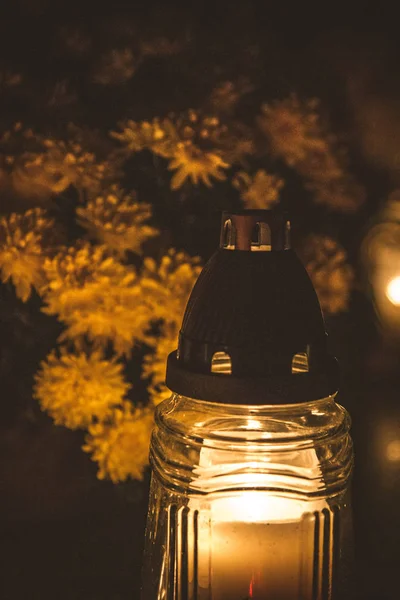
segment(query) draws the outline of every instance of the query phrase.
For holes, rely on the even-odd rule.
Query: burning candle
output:
[[[314,554],[315,516],[306,512],[308,507],[302,501],[272,495],[266,492],[246,491],[230,497],[211,500],[211,523],[204,520],[199,522],[199,600],[209,600],[208,590],[211,584],[213,600],[243,600],[248,597],[257,600],[293,600],[299,598],[306,600],[312,600]],[[323,500],[312,505],[315,510],[327,506]]]
[[[198,600],[209,600],[209,589],[211,585],[213,600],[243,600],[248,597],[257,600],[291,600],[299,598],[303,600],[313,600],[313,579],[316,549],[315,544],[315,513],[321,514],[329,509],[325,499],[310,500],[294,495],[278,494],[262,489],[282,486],[285,478],[279,475],[279,464],[282,459],[288,462],[288,457],[278,453],[270,466],[270,473],[252,473],[235,474],[231,471],[254,469],[253,463],[229,464],[229,453],[205,447],[201,450],[196,487],[201,490],[205,481],[205,488],[211,475],[218,476],[222,485],[252,486],[251,488],[235,492],[209,495],[206,502],[195,499],[190,500],[190,509],[199,513],[197,556],[198,585],[199,591]],[[291,461],[299,476],[306,470],[320,476],[322,472],[314,449],[307,449],[300,453],[292,453]],[[258,427],[253,419],[252,427]],[[317,483],[314,492],[318,491]]]
[[[153,472],[146,541],[142,600],[346,600],[350,597],[345,589],[349,568],[342,550],[350,544],[344,541],[347,488],[352,466],[352,445],[349,433],[350,422],[347,412],[334,401],[337,390],[336,361],[327,353],[325,329],[317,297],[303,266],[290,249],[290,226],[284,215],[266,211],[223,215],[220,247],[209,261],[194,288],[182,324],[178,350],[168,357],[166,384],[174,393],[157,408],[150,453]]]

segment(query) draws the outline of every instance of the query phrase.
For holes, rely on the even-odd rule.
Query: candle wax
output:
[[[312,600],[313,548],[313,527],[312,520],[306,518],[301,521],[261,523],[231,522],[215,523],[209,530],[208,540],[203,535],[199,542],[199,600],[210,600],[209,591],[211,587],[211,600],[244,600],[249,598],[259,600]]]

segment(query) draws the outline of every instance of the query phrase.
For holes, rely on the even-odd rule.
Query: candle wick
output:
[[[253,598],[254,597],[253,594],[254,579],[254,575],[253,573],[249,586],[249,599]]]

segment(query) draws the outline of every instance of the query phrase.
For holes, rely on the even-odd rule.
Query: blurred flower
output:
[[[125,83],[133,77],[137,67],[137,61],[131,49],[129,48],[113,49],[101,58],[100,62],[93,73],[93,82],[103,85],[117,85]]]
[[[0,71],[0,86],[9,87],[13,87],[21,84],[22,82],[22,78],[21,74],[15,73],[11,71],[6,70],[4,71]]]
[[[35,150],[29,151],[24,150],[17,146],[13,154],[7,155],[7,163],[11,171],[11,179],[14,190],[19,196],[41,200],[47,199],[52,195],[60,194],[73,184],[78,189],[95,193],[103,187],[105,183],[115,175],[115,166],[107,159],[99,161],[94,153],[85,150],[81,143],[72,139],[65,141],[37,136],[30,132],[25,132],[19,143],[26,145],[28,140],[27,135],[30,133],[31,144],[36,146]],[[79,130],[71,130],[71,139],[74,133],[79,134]],[[12,140],[7,140],[2,139],[12,145]]]
[[[183,166],[182,172],[186,171],[194,183],[202,179],[206,185],[210,185],[209,176],[203,177],[196,177],[197,172],[207,174],[219,180],[223,180],[227,177],[221,169],[227,169],[232,165],[243,160],[245,156],[254,153],[252,134],[244,125],[239,125],[230,119],[229,124],[217,115],[202,115],[199,111],[191,110],[175,118],[175,122],[181,135],[182,143],[176,147],[175,152],[172,158],[176,165],[170,164],[170,168],[179,168],[179,164]],[[188,169],[192,163],[192,175]],[[175,176],[180,179],[179,171]]]
[[[42,287],[44,280],[43,270],[42,266],[54,227],[54,221],[46,217],[45,210],[38,208],[28,210],[22,214],[13,213],[8,217],[1,217],[0,222],[0,265],[2,282],[7,282],[10,278],[15,286],[17,295],[24,303],[29,299],[32,287],[38,290]]]
[[[112,132],[111,136],[123,143],[128,151],[133,153],[148,149],[161,156],[170,158],[173,154],[173,150],[179,141],[179,137],[177,131],[169,121],[156,118],[151,122],[143,121],[138,123],[131,120],[122,125],[122,132]]]
[[[53,351],[41,365],[40,369],[36,375],[34,393],[44,411],[48,412],[56,424],[63,425],[71,429],[85,428],[95,420],[103,420],[110,416],[114,407],[121,404],[127,392],[131,387],[124,379],[122,371],[122,365],[106,359],[99,351],[88,354],[83,352],[75,353],[69,353],[64,347],[58,355]]]
[[[151,401],[155,405],[170,397],[171,392],[165,385],[166,368],[167,358],[169,354],[177,349],[180,324],[177,320],[172,322],[165,323],[162,329],[162,333],[157,339],[152,353],[145,356],[143,367],[143,378],[149,378],[150,382],[148,386],[148,390]]]
[[[171,189],[175,190],[180,188],[187,179],[191,179],[192,183],[196,184],[201,182],[210,187],[212,178],[219,180],[226,180],[226,175],[222,169],[227,169],[230,165],[223,160],[219,155],[213,152],[205,152],[189,143],[187,144],[182,144],[176,151],[172,160],[171,160],[168,168],[176,171],[171,181]]]
[[[232,182],[235,188],[239,190],[246,208],[251,209],[269,209],[279,202],[279,193],[285,183],[276,176],[268,174],[266,171],[261,169],[256,172],[254,176],[244,171],[239,171],[235,176]]]
[[[326,152],[327,142],[321,135],[318,124],[319,116],[316,110],[318,106],[318,101],[314,99],[301,103],[296,96],[292,95],[287,99],[262,106],[262,115],[258,121],[261,129],[268,137],[273,154],[285,160],[289,166],[293,166],[305,160],[311,151]]]
[[[185,308],[194,284],[200,274],[201,268],[198,258],[191,258],[184,254],[172,250],[157,263],[152,259],[145,259],[145,266],[142,277],[142,286],[143,292],[149,303],[149,309],[160,322],[157,336],[147,339],[148,344],[153,347],[152,352],[144,357],[143,376],[150,379],[148,390],[152,403],[157,404],[170,395],[170,391],[165,387],[165,371],[168,354],[177,348],[178,336]]]
[[[72,184],[73,178],[73,172],[69,163],[70,159],[66,159],[65,155],[56,151],[51,153],[29,154],[21,155],[16,162],[13,170],[11,176],[13,187],[19,196],[26,197],[37,198],[38,200],[47,199],[52,195],[62,192]]]
[[[82,30],[78,28],[72,28],[67,26],[61,29],[58,34],[58,39],[64,47],[68,53],[77,57],[81,57],[87,54],[90,49],[91,45],[91,40],[89,36]]]
[[[128,354],[136,340],[143,340],[151,317],[147,306],[142,297],[142,292],[135,270],[121,263],[109,254],[108,249],[103,246],[92,246],[86,243],[65,250],[57,255],[54,259],[45,261],[44,268],[48,283],[44,291],[45,306],[43,311],[51,315],[56,315],[67,327],[61,339],[69,339],[78,341],[85,335],[97,347],[103,347],[111,341],[117,354]]]
[[[133,195],[125,195],[122,189],[114,185],[107,193],[92,200],[84,207],[77,209],[78,222],[88,230],[89,234],[101,244],[103,244],[123,257],[127,251],[140,253],[143,242],[157,234],[157,230],[143,223],[152,217],[151,205],[137,202]]]
[[[188,178],[194,184],[202,183],[211,187],[211,179],[224,180],[226,176],[224,170],[254,151],[253,143],[248,130],[230,128],[215,115],[203,115],[198,111],[191,109],[177,115],[172,113],[165,119],[155,119],[151,122],[140,122],[128,121],[122,125],[122,133],[113,132],[112,136],[121,141],[129,152],[138,152],[146,149],[169,160],[169,170],[177,170],[171,181],[171,189],[179,189]]]
[[[150,438],[153,425],[153,414],[151,410],[144,408],[135,408],[128,402],[124,402],[123,406],[114,409],[111,418],[106,422],[90,425],[89,434],[83,447],[84,451],[90,453],[92,460],[99,464],[98,479],[110,478],[114,483],[125,481],[130,477],[141,480],[148,461]]]
[[[154,118],[151,122],[143,121],[138,123],[131,120],[122,125],[123,133],[113,132],[112,136],[122,142],[130,152],[137,152],[147,149],[164,158],[173,158],[177,149],[181,145],[183,141],[190,142],[196,133],[191,125],[197,120],[197,113],[190,111],[184,124],[181,118],[176,119],[173,114],[164,119]]]
[[[305,179],[306,188],[313,192],[314,202],[327,205],[331,209],[347,212],[354,212],[365,201],[365,190],[354,179],[349,173],[346,166],[347,158],[343,151],[337,147],[335,137],[327,133],[321,123],[318,111],[319,102],[315,99],[302,102],[293,94],[290,98],[263,106],[262,115],[259,119],[259,126],[268,139],[271,152],[277,157],[282,159]]]
[[[313,192],[314,201],[319,204],[322,204],[334,210],[345,212],[354,212],[365,202],[365,190],[363,186],[359,184],[349,175],[345,173],[335,179],[329,180],[324,180],[322,175],[321,180],[316,176],[316,172],[313,172],[313,179],[306,183],[306,188]]]
[[[236,108],[241,98],[245,95],[250,93],[255,89],[248,79],[243,79],[243,78],[236,81],[224,81],[220,83],[213,89],[209,99],[209,103],[213,110],[218,114],[232,114]]]
[[[159,263],[150,258],[145,258],[141,281],[141,289],[151,312],[154,316],[154,320],[162,320],[166,323],[181,323],[182,317],[188,298],[201,270],[199,259],[190,257],[185,253],[171,249],[168,254],[164,255]]]
[[[306,240],[303,249],[300,253],[315,288],[323,311],[332,314],[347,310],[350,298],[351,290],[354,278],[354,273],[352,268],[347,262],[347,256],[345,251],[341,245],[335,240],[327,236],[315,235],[311,235]]]

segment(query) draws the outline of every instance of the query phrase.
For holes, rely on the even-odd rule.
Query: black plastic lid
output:
[[[304,267],[290,247],[290,224],[283,213],[276,211],[244,211],[240,213],[223,213],[220,247],[206,264],[195,285],[186,309],[180,334],[178,350],[168,357],[166,384],[172,391],[193,398],[230,404],[285,404],[309,401],[335,394],[338,386],[338,372],[336,360],[327,354],[326,334],[322,314],[315,291]]]

